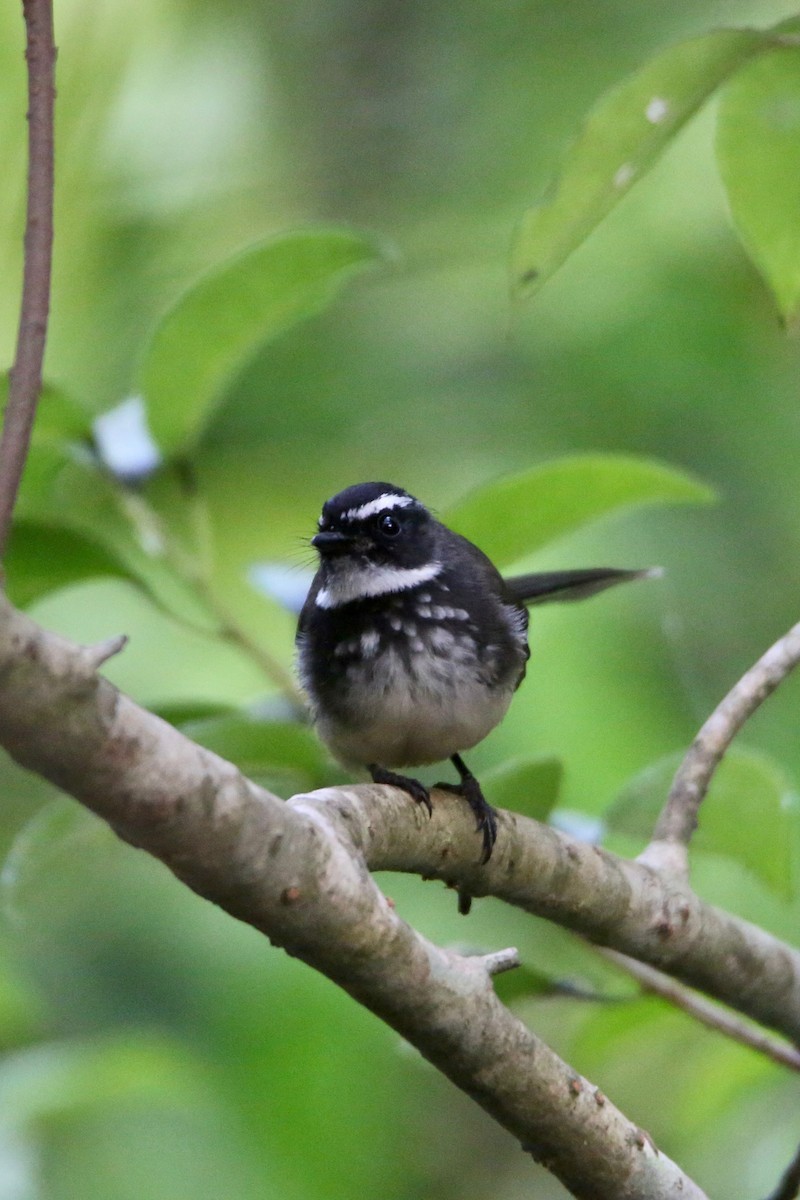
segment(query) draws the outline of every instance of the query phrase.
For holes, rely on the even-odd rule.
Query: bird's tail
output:
[[[635,570],[608,568],[598,568],[527,574],[506,579],[505,583],[510,596],[514,601],[528,605],[559,601],[570,601],[584,599],[618,584],[635,580],[662,577],[663,569],[658,567]]]

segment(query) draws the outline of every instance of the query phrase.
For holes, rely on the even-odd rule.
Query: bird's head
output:
[[[441,572],[442,564],[436,553],[438,523],[421,503],[402,488],[383,482],[369,482],[349,487],[326,502],[318,522],[318,531],[310,542],[319,553],[322,585],[317,601],[324,607],[336,607],[342,604],[379,595],[402,591],[432,579]]]

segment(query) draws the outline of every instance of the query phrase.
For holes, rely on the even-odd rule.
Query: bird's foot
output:
[[[367,767],[374,782],[396,787],[408,793],[416,803],[424,806],[428,810],[428,815],[432,816],[432,806],[428,789],[416,779],[395,773],[377,764],[371,764]]]
[[[460,784],[438,783],[435,787],[461,796],[466,799],[476,819],[476,830],[482,834],[483,844],[479,865],[485,865],[490,859],[497,837],[497,819],[496,812],[484,798],[479,782],[463,762],[459,755],[454,755],[451,760],[461,776]]]

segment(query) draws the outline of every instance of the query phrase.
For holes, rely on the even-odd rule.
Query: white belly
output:
[[[315,720],[319,734],[340,761],[350,765],[414,766],[441,761],[478,743],[500,722],[509,706],[514,690],[513,684],[490,687],[477,676],[474,663],[459,663],[433,656],[420,658],[412,674],[396,650],[388,650],[375,662],[348,665],[347,693],[359,697],[358,703],[350,706],[345,720],[318,712]]]

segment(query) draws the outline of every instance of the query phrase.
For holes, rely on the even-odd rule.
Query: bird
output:
[[[529,657],[527,605],[584,598],[620,583],[653,576],[659,569],[589,568],[503,577],[483,550],[436,519],[432,512],[405,489],[386,482],[363,482],[346,488],[324,503],[311,543],[320,561],[299,617],[296,641],[298,673],[318,735],[344,767],[366,769],[374,782],[401,788],[432,815],[430,789],[415,778],[395,770],[451,760],[460,782],[434,785],[463,796],[472,811],[481,840],[480,865],[488,863],[498,836],[497,816],[462,757],[501,722],[525,674]]]

